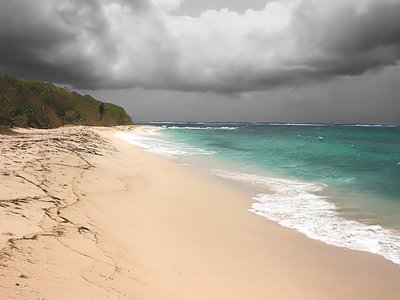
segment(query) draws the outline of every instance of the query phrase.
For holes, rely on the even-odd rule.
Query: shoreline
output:
[[[29,193],[29,200],[19,204],[23,211],[31,212],[32,216],[25,213],[13,219],[14,224],[28,220],[38,222],[40,234],[22,232],[0,256],[0,296],[22,299],[35,297],[64,299],[72,297],[107,299],[264,299],[269,297],[275,299],[397,299],[400,289],[400,268],[382,257],[369,253],[349,250],[324,244],[306,237],[300,233],[248,212],[250,200],[246,194],[215,181],[206,179],[187,167],[145,151],[114,137],[119,128],[64,128],[53,131],[56,144],[66,151],[43,153],[41,169],[34,164],[36,157],[32,155],[31,170],[24,168],[24,177],[37,184],[34,188],[14,175],[15,169],[6,176],[1,165],[3,175],[9,179],[9,195],[2,191],[2,199],[18,191]],[[66,132],[76,136],[89,131],[86,141],[101,141],[99,146],[84,147],[74,156],[74,150],[63,146],[64,141],[56,139]],[[13,160],[22,160],[32,148],[13,150]],[[31,178],[32,174],[46,175],[48,182]],[[48,200],[40,207],[32,200],[44,198]],[[46,212],[41,220],[39,214],[44,208]],[[18,164],[14,163],[5,168],[16,168]],[[51,140],[41,146],[51,147]],[[62,199],[65,203],[57,204],[56,198]],[[31,230],[33,225],[28,222],[27,228]],[[60,190],[65,182],[72,182]],[[13,184],[21,185],[17,190]]]
[[[377,220],[368,224],[356,217],[352,218],[346,210],[346,206],[341,206],[334,198],[327,195],[325,189],[330,188],[327,184],[316,181],[308,181],[276,173],[252,166],[248,168],[239,167],[231,157],[227,158],[207,148],[198,148],[189,142],[188,144],[175,141],[172,134],[172,139],[164,132],[163,127],[143,126],[136,129],[134,133],[118,134],[118,137],[127,142],[153,153],[189,167],[191,171],[196,170],[198,174],[203,173],[206,179],[210,176],[213,181],[217,180],[221,183],[240,192],[246,191],[250,200],[248,211],[259,215],[277,223],[284,227],[298,231],[311,239],[320,241],[327,244],[352,250],[368,252],[380,256],[400,266],[400,253],[397,246],[400,242],[400,232],[393,228],[383,225]],[[239,127],[228,127],[232,130]],[[200,130],[202,127],[193,127]]]

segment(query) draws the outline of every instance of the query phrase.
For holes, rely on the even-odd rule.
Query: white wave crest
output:
[[[240,127],[229,127],[225,126],[221,127],[202,127],[184,126],[170,126],[164,125],[163,128],[168,129],[173,129],[178,130],[182,129],[187,130],[235,130],[239,128]]]
[[[179,156],[202,155],[210,155],[214,154],[213,152],[181,143],[174,142],[168,141],[158,137],[160,136],[159,129],[158,128],[154,129],[146,129],[141,133],[138,134],[129,132],[120,132],[116,134],[117,137],[129,143],[143,148],[147,151],[164,156],[171,157]]]
[[[327,201],[327,198],[314,193],[320,191],[324,188],[324,185],[316,183],[310,183],[287,179],[265,177],[248,174],[234,173],[216,170],[216,174],[225,178],[242,181],[247,183],[266,186],[272,193],[270,194],[259,194],[252,198],[258,202],[252,204],[250,211],[264,217],[277,222],[281,225],[286,227],[291,228],[303,233],[311,239],[319,240],[328,244],[360,251],[365,251],[380,255],[397,264],[400,264],[400,232],[393,230],[384,228],[378,224],[374,225],[368,225],[358,221],[346,219],[338,215],[336,207],[333,203]]]

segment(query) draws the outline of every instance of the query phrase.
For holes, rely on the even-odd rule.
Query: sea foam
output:
[[[231,127],[227,126],[217,127],[195,127],[191,126],[187,127],[183,126],[171,126],[163,125],[163,128],[181,130],[235,130],[239,128],[240,127]]]
[[[303,233],[308,237],[329,244],[354,250],[370,252],[382,256],[396,264],[400,264],[400,232],[395,230],[387,229],[377,224],[373,225],[368,225],[358,221],[345,219],[337,213],[337,207],[325,197],[316,193],[324,189],[325,185],[317,183],[311,183],[288,179],[267,177],[216,170],[215,172],[218,176],[257,185],[266,186],[272,193],[260,193],[253,198],[256,202],[252,204],[250,211],[276,222],[285,227],[291,228]]]
[[[204,155],[209,155],[213,154],[213,152],[198,148],[185,144],[176,142],[168,141],[159,137],[159,128],[150,128],[144,130],[138,134],[130,132],[120,132],[116,134],[117,137],[129,143],[140,147],[150,152],[164,156],[171,157],[177,156]]]

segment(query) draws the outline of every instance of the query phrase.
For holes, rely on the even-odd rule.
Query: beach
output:
[[[245,190],[234,188],[196,170],[192,167],[145,151],[116,137],[117,133],[123,131],[133,132],[143,130],[139,127],[126,126],[110,128],[90,127],[67,127],[51,130],[18,130],[19,135],[1,137],[0,178],[0,299],[169,299],[397,299],[400,292],[400,267],[378,255],[331,246],[308,238],[302,234],[249,212],[253,200]]]

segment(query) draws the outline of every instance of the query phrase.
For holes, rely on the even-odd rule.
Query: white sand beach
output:
[[[330,246],[307,238],[301,234],[248,212],[251,200],[246,193],[195,172],[191,168],[144,151],[115,137],[120,130],[142,130],[138,127],[96,128],[92,127],[64,127],[52,130],[18,130],[19,135],[0,137],[0,299],[152,299],[156,300],[203,299],[398,299],[400,292],[400,267],[377,255]]]

